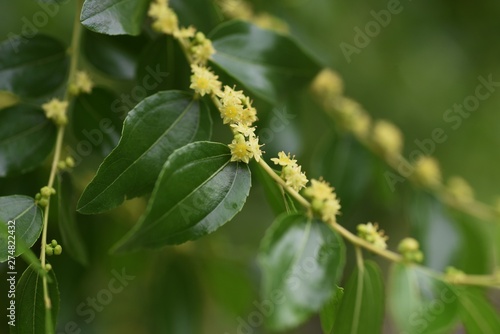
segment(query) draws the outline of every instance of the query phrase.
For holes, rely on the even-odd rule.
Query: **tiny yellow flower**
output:
[[[320,180],[312,179],[311,182],[311,186],[307,188],[306,194],[308,197],[315,198],[322,201],[332,199],[336,198],[335,197],[334,192],[334,188],[329,185],[329,183],[321,179]]]
[[[251,137],[255,135],[255,127],[249,127],[247,124],[243,123],[232,123],[234,124],[230,124],[230,125],[234,132],[242,134],[246,137]]]
[[[259,142],[258,137],[252,136],[249,137],[248,142],[249,148],[253,156],[253,158],[257,161],[255,162],[259,162],[261,158],[263,153],[261,149],[259,148],[263,146],[264,145],[260,145]]]
[[[75,78],[74,83],[71,84],[69,88],[71,94],[76,96],[80,94],[81,93],[91,93],[94,84],[90,77],[89,76],[85,71],[77,71]]]
[[[67,118],[66,111],[67,113],[68,102],[59,100],[60,99],[53,98],[48,102],[42,105],[42,109],[44,110],[46,117],[53,120],[55,124],[61,126],[67,124]]]
[[[223,105],[227,105],[242,104],[242,101],[244,101],[246,97],[243,93],[243,91],[237,91],[230,87],[226,85],[225,85],[223,91],[219,91],[216,95],[220,97],[220,100]]]
[[[415,164],[415,177],[417,181],[421,184],[426,187],[433,187],[438,186],[441,182],[441,172],[437,160],[431,157],[427,156],[421,156]]]
[[[150,6],[148,11],[148,15],[153,18],[153,22],[152,27],[156,30],[163,33],[167,34],[171,34],[176,33],[179,29],[178,24],[178,20],[177,16],[173,10],[168,7],[168,1],[162,0],[157,0],[152,2]]]
[[[191,68],[192,72],[190,88],[195,90],[199,95],[203,96],[206,94],[216,93],[220,90],[221,86],[221,82],[218,80],[218,76],[208,69],[208,68],[196,65],[192,65]]]
[[[376,247],[381,249],[385,249],[388,247],[386,242],[388,238],[385,234],[384,231],[380,230],[377,223],[373,224],[370,222],[366,224],[360,224],[357,226],[358,236],[363,239],[372,244]]]
[[[330,220],[336,222],[336,215],[339,215],[340,213],[341,206],[339,201],[337,198],[333,198],[325,201],[321,212],[323,221],[328,221]]]
[[[287,166],[283,167],[282,172],[282,177],[285,181],[285,184],[290,187],[297,191],[299,191],[306,186],[308,180],[304,172],[301,171],[302,166],[294,165]]]
[[[203,65],[207,63],[207,62],[216,51],[213,47],[212,42],[208,39],[204,39],[200,42],[197,43],[199,44],[194,44],[191,48],[191,53],[193,57],[193,60],[195,63]],[[196,35],[201,34],[199,31]]]
[[[248,142],[247,143],[242,135],[236,135],[231,144],[228,145],[231,151],[232,157],[231,156],[231,161],[242,161],[248,164],[250,160],[253,156],[253,154],[250,146]]]
[[[399,155],[403,148],[403,136],[400,130],[393,124],[387,121],[383,120],[378,120],[374,125],[373,129],[372,138],[376,145],[387,155]]]
[[[296,156],[291,157],[289,152],[287,155],[284,151],[282,151],[278,153],[278,158],[271,158],[271,162],[272,160],[276,165],[285,166],[295,166],[297,162],[298,161],[294,159],[295,157]]]
[[[232,105],[223,105],[220,110],[221,114],[221,118],[223,118],[223,122],[224,124],[241,122],[242,118],[243,110],[243,106],[240,104],[234,104]]]
[[[401,241],[398,246],[398,250],[402,255],[405,261],[410,262],[422,262],[423,260],[423,253],[419,250],[420,246],[418,242],[418,241],[413,238],[406,238],[402,240]]]
[[[247,1],[239,0],[220,0],[219,5],[223,13],[227,16],[231,18],[241,19],[246,20],[250,20],[253,16],[253,11],[250,5]]]

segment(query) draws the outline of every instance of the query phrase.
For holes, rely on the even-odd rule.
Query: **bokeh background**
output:
[[[391,120],[401,128],[405,137],[405,153],[416,149],[414,141],[429,138],[434,128],[445,128],[449,139],[437,146],[434,155],[440,162],[444,176],[461,175],[472,185],[479,200],[494,204],[500,194],[500,90],[493,93],[454,131],[443,120],[444,112],[474,93],[480,75],[500,82],[500,2],[491,0],[469,1],[400,1],[401,12],[391,16],[391,21],[348,61],[339,46],[343,42],[354,45],[355,27],[364,30],[366,23],[374,20],[372,12],[386,9],[391,1],[329,0],[257,0],[252,3],[256,12],[267,11],[287,22],[292,36],[321,63],[338,71],[344,77],[346,94],[360,102],[373,117]],[[257,260],[259,242],[275,216],[255,176],[251,194],[242,212],[219,231],[196,242],[155,251],[116,256],[107,254],[110,247],[133,225],[144,210],[147,198],[135,199],[106,214],[95,216],[78,216],[79,226],[89,251],[90,266],[82,267],[65,254],[51,260],[58,278],[62,298],[58,333],[131,333],[238,333],[239,317],[246,320],[259,300],[260,275]],[[494,259],[488,243],[481,243],[486,222],[457,217],[453,212],[442,211],[461,221],[457,228],[428,222],[445,228],[433,229],[422,223],[415,224],[413,200],[415,191],[407,182],[391,192],[382,175],[388,168],[354,143],[343,141],[334,124],[305,92],[281,106],[297,116],[265,146],[269,156],[282,149],[296,154],[311,178],[323,174],[345,197],[343,215],[339,221],[353,230],[358,223],[377,220],[391,237],[389,244],[392,248],[401,237],[411,234],[427,239],[428,257],[459,264],[477,273],[485,272]],[[140,38],[113,38],[115,48],[102,51],[111,61],[103,71],[93,66],[89,58],[99,57],[98,36],[83,61],[99,84],[108,86],[118,93],[127,92],[136,84],[139,58],[147,43]],[[34,0],[0,0],[0,40],[7,40],[11,33],[19,34],[23,26],[42,7]],[[0,196],[15,194],[34,195],[48,177],[48,162],[42,168],[23,176],[0,180]],[[66,1],[55,16],[38,30],[69,43],[75,6],[73,1]],[[113,269],[135,277],[105,305],[99,304],[94,308],[95,317],[91,317],[92,298],[102,297],[113,275]],[[80,191],[91,178],[103,157],[96,151],[74,171]],[[310,322],[289,333],[321,333],[318,320],[314,317]],[[263,107],[260,128],[266,128],[273,109]],[[57,221],[51,219],[49,237],[59,239]],[[216,126],[215,139],[227,141],[225,130]],[[0,333],[8,332],[5,321],[0,322]],[[263,327],[253,328],[251,333],[267,333]],[[355,188],[360,178],[366,178],[361,188]],[[392,332],[391,322],[387,319],[386,332]],[[0,308],[4,311],[6,298],[1,297]],[[6,291],[3,279],[0,291]],[[442,262],[432,264],[440,269]],[[0,272],[7,270],[0,264]],[[348,270],[353,264],[348,260]]]

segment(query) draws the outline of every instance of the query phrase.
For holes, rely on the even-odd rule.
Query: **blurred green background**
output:
[[[348,62],[339,46],[343,42],[354,45],[355,27],[364,30],[366,24],[374,20],[372,12],[387,9],[389,1],[275,0],[255,0],[255,11],[267,11],[287,22],[293,37],[321,63],[338,71],[345,80],[346,94],[360,102],[373,117],[391,120],[401,128],[405,136],[405,153],[416,149],[414,140],[428,138],[436,127],[444,128],[449,140],[438,145],[434,154],[440,161],[444,176],[461,175],[473,186],[479,199],[492,204],[500,193],[500,111],[500,91],[494,91],[455,131],[442,119],[445,111],[474,93],[480,75],[500,82],[500,2],[491,0],[471,1],[400,1],[401,13],[392,15],[390,23]],[[109,248],[133,225],[145,208],[146,199],[135,199],[107,214],[96,216],[78,216],[79,225],[89,250],[90,265],[85,269],[66,255],[51,260],[59,281],[62,298],[58,333],[121,333],[237,333],[241,318],[247,320],[259,299],[260,275],[256,260],[260,240],[275,217],[255,176],[254,186],[245,208],[235,219],[215,233],[196,242],[155,251],[116,256],[107,255]],[[265,150],[271,155],[282,149],[294,152],[311,177],[319,177],[320,173],[338,189],[344,209],[340,222],[352,229],[359,223],[377,220],[391,237],[390,246],[409,233],[442,233],[427,239],[428,258],[443,258],[481,274],[489,268],[486,260],[477,265],[478,257],[493,253],[488,245],[479,245],[484,234],[473,232],[478,228],[486,234],[485,224],[439,209],[429,209],[424,199],[415,204],[414,191],[407,182],[391,193],[382,175],[388,168],[354,143],[340,139],[333,123],[305,92],[299,96],[292,96],[284,108],[298,115],[266,145]],[[34,0],[0,1],[0,40],[8,39],[11,33],[20,34],[23,27],[42,8]],[[49,168],[47,163],[43,168],[23,176],[0,180],[0,196],[15,194],[34,195],[46,180]],[[74,1],[67,2],[39,31],[69,42],[74,9]],[[123,267],[127,274],[135,277],[105,305],[97,305],[94,318],[89,310],[93,298],[105,295],[114,270],[121,272]],[[119,92],[129,92],[134,83],[133,78],[114,80],[86,62],[95,79]],[[88,159],[75,171],[80,190],[87,184],[103,157],[96,155]],[[460,222],[458,229],[448,224],[438,231],[412,223],[419,219],[442,219],[442,213]],[[137,55],[141,50],[119,50],[124,53],[121,69],[133,76]],[[321,333],[317,318],[289,333]],[[271,108],[263,108],[260,127],[265,129]],[[59,240],[56,221],[51,221],[49,235]],[[217,127],[215,139],[228,141],[222,127]],[[252,333],[266,333],[262,326],[252,329]],[[6,322],[1,321],[0,332],[7,332]],[[360,178],[367,178],[359,188],[354,188]],[[0,308],[4,311],[6,298],[1,297]],[[457,261],[457,253],[470,255]],[[440,268],[442,261],[427,263]],[[390,332],[391,325],[388,319],[386,332]],[[7,291],[2,280],[2,291]]]

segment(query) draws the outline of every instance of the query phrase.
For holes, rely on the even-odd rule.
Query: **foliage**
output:
[[[462,326],[470,333],[500,333],[500,316],[490,300],[492,290],[499,287],[498,247],[500,210],[476,199],[471,186],[459,176],[444,182],[438,161],[426,153],[405,155],[403,132],[390,121],[374,119],[359,103],[344,94],[344,84],[338,73],[324,66],[311,41],[297,40],[285,22],[243,1],[118,1],[76,0],[72,37],[69,45],[44,34],[11,37],[0,44],[0,179],[5,184],[0,199],[0,260],[11,273],[26,265],[16,260],[20,255],[27,264],[10,302],[16,305],[14,333],[53,333],[81,329],[58,308],[77,296],[67,297],[76,286],[76,275],[88,281],[101,262],[141,257],[128,267],[112,270],[109,283],[84,303],[76,303],[76,313],[88,324],[139,275],[147,284],[136,289],[151,320],[147,326],[115,326],[114,332],[199,332],[210,302],[221,308],[209,317],[218,318],[218,312],[234,316],[236,332],[253,332],[263,325],[271,331],[313,331],[306,326],[321,326],[323,333],[381,333],[386,325],[408,333],[450,333]],[[310,152],[311,167],[286,149],[302,138],[294,110],[307,109],[306,118],[317,118],[327,133]],[[378,223],[367,222],[366,214],[398,209],[403,213],[413,237],[404,237],[398,228],[381,229]],[[252,196],[265,197],[276,218],[260,224],[262,201],[256,209]],[[245,238],[257,233],[261,248],[245,253]],[[56,1],[47,1],[42,8],[58,12],[63,5]],[[73,260],[63,262],[57,257],[49,264],[46,257],[67,253]],[[254,287],[258,270],[261,294],[255,300]],[[434,147],[444,133],[433,131]],[[35,185],[22,182],[24,177],[35,180]],[[257,259],[259,270],[247,265]],[[120,232],[108,227],[109,219]],[[133,307],[128,299],[121,304]],[[127,274],[132,266],[136,275]],[[254,227],[266,227],[265,233]]]

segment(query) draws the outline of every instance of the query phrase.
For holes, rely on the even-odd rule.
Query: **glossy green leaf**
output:
[[[80,20],[84,26],[93,31],[108,35],[121,35],[125,34],[132,35],[137,35],[140,33],[142,24],[146,16],[146,12],[149,4],[149,0],[86,0],[82,9]]]
[[[54,91],[63,84],[66,77],[67,65],[66,47],[56,39],[41,34],[37,34],[27,42],[24,41],[17,43],[9,39],[0,44],[0,90],[6,90],[14,93],[22,97],[39,97],[50,93]]]
[[[275,309],[266,319],[268,327],[273,330],[282,330],[296,326],[302,323],[312,315],[320,310],[332,295],[342,274],[345,262],[345,246],[340,236],[324,223],[318,220],[312,220],[300,213],[284,214],[279,216],[267,232],[262,242],[259,260],[263,274],[263,300],[268,300],[275,304]]]
[[[312,79],[319,69],[318,65],[300,48],[289,38],[271,31],[261,29],[249,23],[238,21],[234,21],[220,25],[211,35],[216,52],[212,61],[221,69],[240,82],[255,95],[269,102],[277,104],[294,90],[305,85]]]
[[[156,248],[167,245],[180,244],[190,240],[194,240],[213,232],[229,221],[242,209],[250,190],[251,184],[251,178],[248,166],[243,163],[230,162],[231,156],[229,148],[225,145],[219,143],[205,142],[195,142],[180,148],[171,155],[165,164],[159,177],[145,213],[134,227],[115,248],[119,251],[146,248]]]
[[[145,88],[148,96],[158,91],[175,89],[184,90],[189,90],[191,71],[184,54],[177,41],[171,36],[162,35],[152,41],[143,49],[139,58],[136,75],[138,84]]]
[[[141,51],[147,43],[147,39],[143,36],[110,36],[101,34],[86,30],[83,39],[83,51],[86,57],[92,65],[102,72],[110,76],[115,79],[131,80],[134,78],[137,67],[137,62]]]
[[[89,147],[95,149],[105,156],[116,146],[119,140],[122,127],[120,109],[115,108],[116,101],[119,101],[116,95],[104,88],[94,88],[91,94],[81,94],[75,99],[71,122],[73,132],[77,140],[87,142]],[[79,150],[78,143],[75,148]]]
[[[337,319],[338,310],[344,294],[344,289],[340,287],[336,286],[333,294],[323,307],[320,312],[320,317],[322,329],[324,334],[333,334],[333,329],[335,322]]]
[[[88,261],[87,252],[79,231],[76,220],[76,203],[75,192],[71,175],[66,172],[61,172],[58,176],[58,187],[57,192],[59,203],[59,218],[58,223],[62,238],[65,252],[66,251],[76,260],[83,265],[87,265]]]
[[[178,16],[180,24],[183,26],[189,26],[191,25],[195,27],[199,30],[206,33],[210,32],[218,23],[222,22],[222,16],[217,11],[216,2],[209,0],[192,0],[188,1],[182,0],[170,0],[169,4]]]
[[[315,173],[324,177],[331,185],[335,187],[335,191],[342,200],[342,206],[344,214],[356,206],[359,200],[365,195],[373,174],[373,158],[370,152],[365,148],[353,137],[348,135],[344,136],[336,136],[328,135],[322,142],[313,159],[315,160]]]
[[[57,281],[53,269],[48,274],[51,282],[47,284],[52,307],[50,312],[46,312],[44,298],[43,285],[43,281],[42,277],[37,270],[30,266],[25,271],[18,282],[16,290],[16,326],[11,328],[11,334],[54,334],[59,310],[59,303],[60,299]]]
[[[211,132],[211,121],[207,106],[199,100],[194,100],[192,94],[176,91],[169,91],[157,93],[143,100],[130,112],[125,120],[121,139],[118,145],[103,162],[99,168],[95,177],[83,192],[78,204],[78,211],[85,214],[94,214],[109,210],[121,204],[125,199],[139,196],[151,191],[164,163],[174,150],[194,141],[209,139]]]
[[[420,268],[413,265],[395,264],[392,269],[390,276],[389,291],[388,301],[390,310],[394,320],[399,329],[410,334],[417,333],[445,333],[453,327],[458,319],[458,314],[459,308],[458,299],[452,288],[446,283],[429,276]]]
[[[337,314],[337,320],[334,325],[333,333],[359,334],[370,333],[381,333],[384,316],[384,290],[382,274],[377,264],[371,261],[365,261],[362,268],[357,267],[347,282],[344,295]]]
[[[473,288],[461,288],[456,290],[459,296],[460,308],[460,318],[468,334],[495,334],[500,333],[500,314],[486,298],[483,291]]]
[[[36,206],[33,198],[27,196],[17,195],[8,196],[0,197],[0,223],[9,226],[14,226],[16,228],[8,227],[9,235],[11,236],[15,234],[16,243],[17,245],[17,240],[22,240],[23,243],[29,247],[33,246],[40,235],[43,226],[42,215],[42,210],[37,206]],[[10,253],[6,247],[0,247],[0,262],[6,261],[9,255],[14,257],[14,252]],[[5,235],[0,235],[0,244],[7,246],[9,238],[5,238]],[[23,248],[16,245],[15,256],[21,255]],[[9,221],[15,221],[15,224],[8,224]]]
[[[55,144],[57,130],[54,124],[46,118],[42,110],[36,107],[25,105],[17,105],[6,109],[0,110],[0,177],[28,172],[42,164],[47,157],[52,151]]]

